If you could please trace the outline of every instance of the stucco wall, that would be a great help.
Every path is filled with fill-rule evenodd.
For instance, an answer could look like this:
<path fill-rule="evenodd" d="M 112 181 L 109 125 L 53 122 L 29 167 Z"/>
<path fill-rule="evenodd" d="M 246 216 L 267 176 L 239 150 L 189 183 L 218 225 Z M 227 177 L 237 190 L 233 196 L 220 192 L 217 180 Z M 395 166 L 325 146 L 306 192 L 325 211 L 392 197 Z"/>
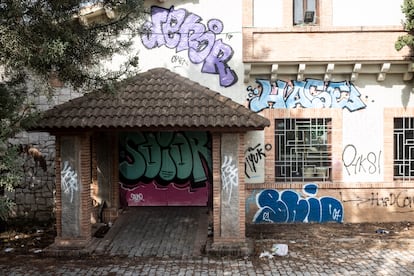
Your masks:
<path fill-rule="evenodd" d="M 401 76 L 390 76 L 383 82 L 377 82 L 374 76 L 362 75 L 354 84 L 354 103 L 360 101 L 360 108 L 355 110 L 346 108 L 340 109 L 327 105 L 322 108 L 315 108 L 306 105 L 306 101 L 301 100 L 302 95 L 298 95 L 297 106 L 288 108 L 280 107 L 276 109 L 267 108 L 259 110 L 274 123 L 274 118 L 297 118 L 328 117 L 333 118 L 332 129 L 332 178 L 328 181 L 288 182 L 276 182 L 274 165 L 275 151 L 274 126 L 265 131 L 264 141 L 260 142 L 263 146 L 264 171 L 255 176 L 260 179 L 263 172 L 264 182 L 252 182 L 247 179 L 246 214 L 246 221 L 250 223 L 260 223 L 277 218 L 277 222 L 307 222 L 306 214 L 327 214 L 321 217 L 319 222 L 338 221 L 348 222 L 411 221 L 414 208 L 414 181 L 408 178 L 395 181 L 393 174 L 393 117 L 414 117 L 414 104 L 411 95 L 412 83 L 403 81 Z M 317 192 L 309 192 L 304 188 L 315 183 Z M 296 211 L 296 218 L 287 218 L 282 214 Z M 336 203 L 323 209 L 323 201 L 328 200 Z M 315 208 L 310 202 L 319 202 Z M 256 144 L 250 139 L 249 144 Z M 299 217 L 299 213 L 305 217 Z"/>
<path fill-rule="evenodd" d="M 393 117 L 413 117 L 412 81 L 403 81 L 403 74 L 389 74 L 381 81 L 378 74 L 381 64 L 371 64 L 382 60 L 397 61 L 391 66 L 393 73 L 408 53 L 407 47 L 399 52 L 395 50 L 394 43 L 403 32 L 401 20 L 405 18 L 400 8 L 404 1 L 346 1 L 336 0 L 318 1 L 317 24 L 293 26 L 293 0 L 275 1 L 271 5 L 262 0 L 244 0 L 243 36 L 244 46 L 244 61 L 255 70 L 254 75 L 262 79 L 259 84 L 247 73 L 245 92 L 249 108 L 268 117 L 273 125 L 265 130 L 263 140 L 256 135 L 257 140 L 247 139 L 246 152 L 250 146 L 262 144 L 260 166 L 264 168 L 255 174 L 255 178 L 265 180 L 255 182 L 246 177 L 246 221 L 251 224 L 274 220 L 278 222 L 337 221 L 351 222 L 412 220 L 414 183 L 411 179 L 393 180 Z M 332 117 L 332 177 L 330 181 L 301 182 L 287 181 L 275 181 L 275 146 L 274 120 L 278 118 L 315 118 Z M 324 89 L 341 82 L 350 88 L 352 100 L 345 103 L 330 95 L 320 101 L 315 96 L 285 92 L 274 88 L 284 84 L 302 85 L 310 79 L 319 80 Z M 325 83 L 322 76 L 311 69 L 304 72 L 303 78 L 297 83 L 299 76 L 298 71 L 280 70 L 277 65 L 284 62 L 297 66 L 302 63 L 308 66 L 331 62 L 340 67 L 339 60 L 352 67 L 357 60 L 368 61 L 360 75 L 351 83 L 351 72 L 332 74 Z M 278 9 L 271 15 L 260 19 L 260 15 L 271 14 L 266 9 Z M 271 71 L 265 67 L 273 63 Z M 301 214 L 294 218 L 293 213 Z M 412 72 L 408 66 L 407 73 Z"/>
<path fill-rule="evenodd" d="M 401 7 L 404 1 L 402 0 L 382 0 L 380 5 L 378 5 L 378 1 L 374 0 L 366 0 L 362 1 L 358 0 L 350 0 L 346 1 L 338 0 L 332 0 L 333 26 L 363 26 L 400 25 L 404 17 L 401 10 Z"/>
<path fill-rule="evenodd" d="M 332 26 L 342 27 L 343 26 L 400 26 L 404 16 L 401 9 L 404 0 L 382 0 L 380 6 L 376 0 L 351 0 L 347 1 L 339 0 L 319 0 L 319 7 L 323 6 L 324 10 L 319 16 L 322 21 L 324 17 L 332 15 Z M 253 0 L 253 27 L 283 27 L 287 22 L 291 23 L 292 21 L 288 14 L 287 16 L 285 11 L 292 9 L 293 5 L 293 1 L 274 0 L 273 1 L 259 0 Z"/>

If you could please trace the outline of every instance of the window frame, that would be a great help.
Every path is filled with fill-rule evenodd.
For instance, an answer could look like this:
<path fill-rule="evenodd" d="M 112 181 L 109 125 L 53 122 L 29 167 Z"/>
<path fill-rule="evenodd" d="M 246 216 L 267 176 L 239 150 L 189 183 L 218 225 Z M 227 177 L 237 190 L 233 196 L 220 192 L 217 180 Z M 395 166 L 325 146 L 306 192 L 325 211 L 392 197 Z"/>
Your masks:
<path fill-rule="evenodd" d="M 275 152 L 274 167 L 275 171 L 274 178 L 276 183 L 285 182 L 297 182 L 314 181 L 331 182 L 333 177 L 332 172 L 333 163 L 332 128 L 333 118 L 329 117 L 318 118 L 312 117 L 303 117 L 299 118 L 274 118 L 274 138 Z M 278 128 L 279 123 L 283 125 L 283 128 Z M 322 127 L 323 134 L 319 135 Z M 319 139 L 324 135 L 324 140 Z"/>
<path fill-rule="evenodd" d="M 410 155 L 410 151 L 414 149 L 414 117 L 397 116 L 393 118 L 393 157 L 393 171 L 392 175 L 394 180 L 414 180 L 414 158 L 407 157 L 407 154 Z M 401 120 L 401 122 L 397 123 L 397 120 Z M 407 170 L 403 168 L 406 166 Z M 406 142 L 408 141 L 412 144 Z"/>
<path fill-rule="evenodd" d="M 306 25 L 318 25 L 319 23 L 319 1 L 317 0 L 293 0 L 293 25 L 295 26 Z M 306 13 L 309 12 L 313 12 L 313 19 L 314 20 L 310 21 L 305 20 L 306 18 Z"/>

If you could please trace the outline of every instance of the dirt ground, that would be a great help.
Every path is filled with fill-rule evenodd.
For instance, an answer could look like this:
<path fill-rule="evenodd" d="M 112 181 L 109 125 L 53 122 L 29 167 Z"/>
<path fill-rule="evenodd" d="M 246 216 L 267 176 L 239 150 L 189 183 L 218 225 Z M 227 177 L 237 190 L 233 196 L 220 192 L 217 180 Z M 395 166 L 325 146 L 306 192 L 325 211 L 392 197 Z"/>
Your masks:
<path fill-rule="evenodd" d="M 49 222 L 42 223 L 26 221 L 16 221 L 10 222 L 6 225 L 2 225 L 2 230 L 0 233 L 0 255 L 12 255 L 16 254 L 20 255 L 33 254 L 39 254 L 48 246 L 53 243 L 56 235 L 56 232 L 53 223 Z"/>
<path fill-rule="evenodd" d="M 300 252 L 303 254 L 311 254 L 322 255 L 328 250 L 339 250 L 343 248 L 359 250 L 360 249 L 368 249 L 379 250 L 387 248 L 402 248 L 400 249 L 414 248 L 414 222 L 400 222 L 396 223 L 376 223 L 340 224 L 336 223 L 318 224 L 274 224 L 248 225 L 246 231 L 248 237 L 255 241 L 254 255 L 259 256 L 263 251 L 271 251 L 273 244 L 287 244 L 289 248 L 289 252 Z M 15 255 L 40 255 L 45 248 L 54 242 L 56 232 L 52 223 L 39 224 L 33 225 L 27 223 L 8 226 L 8 228 L 0 233 L 0 256 Z"/>
<path fill-rule="evenodd" d="M 294 256 L 296 252 L 304 255 L 311 254 L 322 258 L 329 255 L 334 251 L 343 249 L 368 250 L 401 249 L 401 250 L 414 249 L 414 222 L 397 222 L 395 223 L 347 223 L 341 224 L 337 223 L 317 224 L 289 224 L 263 225 L 247 226 L 247 235 L 255 240 L 255 250 L 254 255 L 258 256 L 265 251 L 271 252 L 272 248 L 274 244 L 284 244 L 288 245 L 289 255 Z"/>

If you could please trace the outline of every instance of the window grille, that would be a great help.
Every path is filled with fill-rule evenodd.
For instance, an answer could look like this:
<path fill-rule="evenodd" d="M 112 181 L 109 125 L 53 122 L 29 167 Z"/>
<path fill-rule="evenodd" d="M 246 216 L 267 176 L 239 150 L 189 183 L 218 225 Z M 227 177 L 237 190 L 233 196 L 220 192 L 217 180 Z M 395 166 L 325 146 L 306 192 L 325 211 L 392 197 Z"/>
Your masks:
<path fill-rule="evenodd" d="M 309 118 L 305 119 L 286 118 L 284 119 L 275 119 L 275 162 L 276 182 L 299 181 L 327 181 L 331 180 L 331 166 L 332 160 L 331 131 L 332 127 L 330 118 Z"/>
<path fill-rule="evenodd" d="M 393 134 L 394 138 L 394 178 L 396 179 L 407 178 L 411 179 L 414 175 L 414 118 L 394 118 L 394 130 Z"/>

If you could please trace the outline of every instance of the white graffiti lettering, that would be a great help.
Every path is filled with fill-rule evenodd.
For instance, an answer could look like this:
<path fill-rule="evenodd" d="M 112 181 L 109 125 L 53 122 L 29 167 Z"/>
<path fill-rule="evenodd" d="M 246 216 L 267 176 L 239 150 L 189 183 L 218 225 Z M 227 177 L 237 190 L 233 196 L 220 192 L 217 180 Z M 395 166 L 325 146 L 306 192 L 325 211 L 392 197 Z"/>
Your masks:
<path fill-rule="evenodd" d="M 332 218 L 335 222 L 336 221 L 340 220 L 341 216 L 341 210 L 336 208 L 334 208 L 332 214 Z"/>
<path fill-rule="evenodd" d="M 70 166 L 68 161 L 63 162 L 63 168 L 61 172 L 61 180 L 62 190 L 64 194 L 70 194 L 70 201 L 72 204 L 73 200 L 73 196 L 74 192 L 78 191 L 78 187 L 77 174 Z"/>
<path fill-rule="evenodd" d="M 232 195 L 233 188 L 238 186 L 238 169 L 233 162 L 233 158 L 231 157 L 225 156 L 224 159 L 221 169 L 222 177 L 222 190 L 228 195 L 227 198 L 227 202 L 230 203 Z"/>
<path fill-rule="evenodd" d="M 270 219 L 270 213 L 268 212 L 264 212 L 263 215 L 262 220 L 266 222 L 272 222 Z"/>
<path fill-rule="evenodd" d="M 144 201 L 144 197 L 142 193 L 135 194 L 131 193 L 130 195 L 131 199 L 134 203 L 138 203 Z"/>

